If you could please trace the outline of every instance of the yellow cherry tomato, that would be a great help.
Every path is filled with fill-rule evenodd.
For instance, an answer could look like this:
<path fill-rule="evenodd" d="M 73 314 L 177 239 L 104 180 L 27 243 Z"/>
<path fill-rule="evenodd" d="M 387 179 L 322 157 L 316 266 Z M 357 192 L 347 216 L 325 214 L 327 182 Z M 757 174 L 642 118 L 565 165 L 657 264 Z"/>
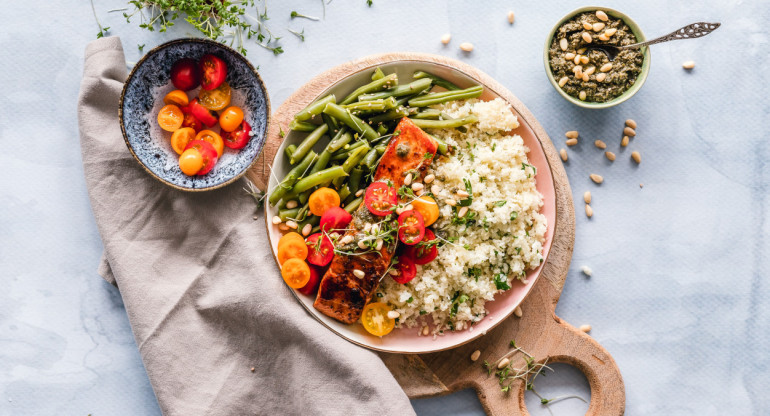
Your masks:
<path fill-rule="evenodd" d="M 439 210 L 438 206 L 436 202 L 431 196 L 424 195 L 419 198 L 412 201 L 411 203 L 416 211 L 420 212 L 423 218 L 424 222 L 424 226 L 429 226 L 436 222 L 439 216 Z"/>
<path fill-rule="evenodd" d="M 201 89 L 198 96 L 200 104 L 211 110 L 218 111 L 227 107 L 231 101 L 231 88 L 227 82 L 223 82 L 220 86 L 212 90 Z"/>
<path fill-rule="evenodd" d="M 164 104 L 171 105 L 176 105 L 180 107 L 184 107 L 184 106 L 188 105 L 189 101 L 188 97 L 185 91 L 179 90 L 175 90 L 170 92 L 165 96 L 163 100 Z"/>
<path fill-rule="evenodd" d="M 322 187 L 313 192 L 310 196 L 308 202 L 311 213 L 318 216 L 322 216 L 325 211 L 332 207 L 338 206 L 339 208 L 341 201 L 339 194 L 333 189 L 326 187 Z"/>
<path fill-rule="evenodd" d="M 220 126 L 222 130 L 227 132 L 231 132 L 237 129 L 243 121 L 244 117 L 243 111 L 237 107 L 231 106 L 224 110 L 221 114 L 219 120 Z"/>
<path fill-rule="evenodd" d="M 222 156 L 224 148 L 224 144 L 223 140 L 219 134 L 213 131 L 209 130 L 202 130 L 195 135 L 195 140 L 202 140 L 207 142 L 211 144 L 217 152 L 217 156 L 220 157 Z"/>
<path fill-rule="evenodd" d="M 366 305 L 361 316 L 361 321 L 366 331 L 376 336 L 384 336 L 391 332 L 394 328 L 395 324 L 395 320 L 386 316 L 391 309 L 388 305 L 382 302 L 374 302 Z"/>
<path fill-rule="evenodd" d="M 185 175 L 192 176 L 198 173 L 202 168 L 204 164 L 203 158 L 200 152 L 196 148 L 192 148 L 184 151 L 180 156 L 179 163 L 180 168 Z"/>
<path fill-rule="evenodd" d="M 308 265 L 304 260 L 297 258 L 290 258 L 282 264 L 281 271 L 282 276 L 287 285 L 294 289 L 298 289 L 304 287 L 310 279 L 310 269 Z"/>
<path fill-rule="evenodd" d="M 170 142 L 171 142 L 172 147 L 176 153 L 181 155 L 184 151 L 185 148 L 190 141 L 194 140 L 196 134 L 194 129 L 190 127 L 183 127 L 173 132 Z"/>
<path fill-rule="evenodd" d="M 166 105 L 159 111 L 158 116 L 158 122 L 160 127 L 164 130 L 172 132 L 175 131 L 181 127 L 184 119 L 184 115 L 179 107 L 175 105 Z"/>

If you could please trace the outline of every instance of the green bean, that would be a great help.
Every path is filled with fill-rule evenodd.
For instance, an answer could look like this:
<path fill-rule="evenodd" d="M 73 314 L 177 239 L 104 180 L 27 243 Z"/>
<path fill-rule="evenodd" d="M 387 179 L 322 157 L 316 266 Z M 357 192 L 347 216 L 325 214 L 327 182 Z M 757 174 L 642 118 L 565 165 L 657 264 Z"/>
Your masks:
<path fill-rule="evenodd" d="M 379 91 L 383 89 L 393 87 L 398 85 L 398 79 L 396 74 L 391 74 L 360 87 L 347 96 L 340 104 L 342 105 L 349 104 L 357 100 L 358 97 L 363 94 Z"/>
<path fill-rule="evenodd" d="M 400 97 L 418 93 L 430 89 L 433 80 L 427 79 L 420 79 L 407 84 L 398 86 L 389 90 L 370 94 L 364 94 L 358 97 L 358 101 L 365 101 L 382 99 L 390 97 Z"/>
<path fill-rule="evenodd" d="M 296 149 L 291 156 L 290 163 L 293 164 L 305 156 L 328 130 L 328 126 L 324 124 L 319 126 L 312 132 L 298 145 Z"/>
<path fill-rule="evenodd" d="M 312 215 L 308 215 L 299 225 L 298 230 L 302 230 L 307 224 L 314 226 L 318 225 L 320 222 L 320 217 L 318 216 Z"/>
<path fill-rule="evenodd" d="M 432 93 L 409 100 L 409 105 L 415 107 L 423 107 L 442 103 L 450 101 L 465 99 L 476 98 L 480 96 L 483 91 L 483 87 L 479 85 L 464 90 L 450 91 L 438 93 Z"/>
<path fill-rule="evenodd" d="M 362 197 L 358 197 L 346 205 L 344 208 L 347 212 L 352 214 L 352 213 L 356 211 L 363 201 L 365 199 Z"/>
<path fill-rule="evenodd" d="M 297 146 L 293 144 L 291 144 L 286 147 L 284 151 L 287 157 L 290 159 L 294 151 L 296 150 Z"/>
<path fill-rule="evenodd" d="M 375 147 L 376 152 L 377 150 L 378 155 L 382 155 L 386 151 L 387 147 L 386 145 L 381 145 L 383 146 L 379 146 Z"/>
<path fill-rule="evenodd" d="M 338 160 L 339 155 L 344 157 L 342 158 L 347 158 L 347 154 L 348 155 L 355 149 L 369 143 L 365 140 L 360 140 L 355 142 L 344 147 L 336 152 L 332 154 L 332 160 Z"/>
<path fill-rule="evenodd" d="M 412 118 L 415 119 L 424 119 L 437 120 L 441 118 L 442 114 L 441 110 L 431 109 L 428 108 L 416 113 Z"/>
<path fill-rule="evenodd" d="M 323 122 L 327 125 L 329 129 L 328 131 L 329 135 L 335 135 L 339 132 L 340 128 L 339 125 L 335 119 L 327 115 L 322 113 L 321 115 Z"/>
<path fill-rule="evenodd" d="M 340 153 L 332 155 L 332 156 L 330 160 L 332 162 L 339 162 L 347 159 L 348 155 L 348 153 Z"/>
<path fill-rule="evenodd" d="M 321 170 L 325 169 L 332 158 L 332 154 L 327 151 L 329 150 L 323 150 L 318 157 L 316 161 L 313 165 L 309 173 L 312 174 Z"/>
<path fill-rule="evenodd" d="M 326 181 L 331 180 L 348 175 L 342 166 L 335 166 L 320 171 L 299 180 L 294 186 L 293 191 L 299 193 L 301 193 L 309 189 Z"/>
<path fill-rule="evenodd" d="M 413 74 L 413 78 L 418 79 L 424 79 L 426 78 L 432 80 L 433 84 L 439 86 L 448 90 L 460 90 L 460 88 L 454 84 L 444 79 L 426 72 L 421 71 L 417 71 Z"/>
<path fill-rule="evenodd" d="M 361 134 L 369 140 L 374 140 L 380 135 L 368 124 L 359 118 L 351 114 L 350 111 L 345 109 L 338 105 L 329 102 L 324 109 L 323 112 L 333 117 L 342 122 L 355 131 Z"/>
<path fill-rule="evenodd" d="M 297 196 L 297 200 L 302 204 L 306 204 L 309 200 L 309 196 L 311 195 L 313 190 L 309 189 L 301 193 Z"/>
<path fill-rule="evenodd" d="M 366 166 L 369 171 L 373 170 L 379 158 L 378 153 L 376 148 L 372 148 L 364 157 L 361 162 L 362 165 Z"/>
<path fill-rule="evenodd" d="M 295 119 L 290 122 L 289 127 L 290 130 L 307 132 L 311 132 L 317 128 L 318 126 L 312 123 L 307 122 L 299 121 Z"/>
<path fill-rule="evenodd" d="M 341 200 L 345 200 L 350 194 L 350 190 L 345 186 L 344 186 L 339 189 L 338 193 Z"/>
<path fill-rule="evenodd" d="M 298 208 L 280 210 L 278 214 L 278 215 L 282 221 L 291 220 L 295 220 L 300 210 L 299 206 Z"/>
<path fill-rule="evenodd" d="M 380 123 L 394 120 L 409 116 L 410 114 L 410 109 L 404 106 L 400 106 L 396 108 L 370 118 L 367 120 L 373 123 Z"/>
<path fill-rule="evenodd" d="M 388 126 L 387 126 L 383 124 L 379 124 L 377 128 L 377 132 L 382 135 L 386 133 L 389 129 Z"/>
<path fill-rule="evenodd" d="M 311 150 L 297 166 L 295 166 L 275 188 L 268 198 L 269 203 L 273 205 L 279 201 L 285 195 L 291 190 L 293 185 L 302 177 L 311 164 L 316 159 L 317 154 Z"/>
<path fill-rule="evenodd" d="M 355 194 L 360 188 L 360 184 L 363 173 L 363 169 L 356 167 L 350 172 L 350 176 L 347 182 L 347 187 L 351 194 Z"/>
<path fill-rule="evenodd" d="M 295 115 L 294 119 L 298 121 L 305 121 L 311 119 L 312 117 L 321 113 L 325 105 L 330 102 L 336 103 L 336 98 L 332 93 L 320 99 L 315 101 L 309 105 L 301 111 Z"/>
<path fill-rule="evenodd" d="M 430 120 L 412 119 L 413 123 L 419 127 L 424 129 L 425 128 L 439 129 L 460 127 L 461 126 L 474 123 L 478 121 L 478 117 L 472 114 L 470 115 L 459 119 L 445 120 Z"/>
<path fill-rule="evenodd" d="M 358 111 L 382 111 L 395 107 L 395 99 L 394 99 L 387 103 L 383 98 L 379 100 L 360 101 L 345 105 L 341 106 L 342 107 L 349 110 L 353 112 Z M 386 107 L 389 103 L 391 107 Z"/>
<path fill-rule="evenodd" d="M 296 221 L 299 222 L 303 221 L 307 216 L 309 212 L 309 205 L 306 201 L 302 207 L 300 209 L 297 214 L 295 218 Z"/>
<path fill-rule="evenodd" d="M 350 172 L 353 168 L 359 164 L 370 150 L 370 148 L 367 144 L 354 150 L 350 153 L 348 157 L 345 161 L 341 166 L 346 174 Z M 336 177 L 333 181 L 334 186 L 339 189 L 342 184 L 344 177 Z"/>
<path fill-rule="evenodd" d="M 334 153 L 347 144 L 352 140 L 352 136 L 348 131 L 347 133 L 346 127 L 342 127 L 342 128 L 328 144 L 325 150 L 329 151 L 330 153 Z"/>
<path fill-rule="evenodd" d="M 447 143 L 435 136 L 430 134 L 427 135 L 431 137 L 431 138 L 435 140 L 437 144 L 437 150 L 440 154 L 445 155 L 448 153 L 448 147 Z"/>
<path fill-rule="evenodd" d="M 384 78 L 385 76 L 381 68 L 377 67 L 372 75 L 371 80 L 374 81 Z"/>

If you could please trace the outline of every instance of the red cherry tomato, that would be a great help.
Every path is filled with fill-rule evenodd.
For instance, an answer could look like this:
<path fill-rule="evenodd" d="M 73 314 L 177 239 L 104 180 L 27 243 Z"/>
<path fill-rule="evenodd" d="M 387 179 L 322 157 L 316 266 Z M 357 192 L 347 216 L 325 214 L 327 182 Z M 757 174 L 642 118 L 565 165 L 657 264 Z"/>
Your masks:
<path fill-rule="evenodd" d="M 188 106 L 192 115 L 203 123 L 209 128 L 210 128 L 217 124 L 218 120 L 217 114 L 213 111 L 208 109 L 199 103 L 198 98 L 194 98 Z"/>
<path fill-rule="evenodd" d="M 419 211 L 413 210 L 409 210 L 401 213 L 398 218 L 399 230 L 399 237 L 400 241 L 407 245 L 414 245 L 418 243 L 423 239 L 425 232 L 424 220 Z"/>
<path fill-rule="evenodd" d="M 188 58 L 184 58 L 177 61 L 172 65 L 171 72 L 171 80 L 174 86 L 179 90 L 188 91 L 194 89 L 200 84 L 201 78 L 201 72 L 199 67 L 193 59 Z"/>
<path fill-rule="evenodd" d="M 395 270 L 398 270 L 399 274 L 391 277 L 398 283 L 403 284 L 407 283 L 413 279 L 416 275 L 416 267 L 414 262 L 409 258 L 404 256 L 398 257 L 398 264 Z"/>
<path fill-rule="evenodd" d="M 321 217 L 320 222 L 320 227 L 322 231 L 329 232 L 346 228 L 352 220 L 352 215 L 340 207 L 331 207 L 326 210 Z"/>
<path fill-rule="evenodd" d="M 325 272 L 325 269 L 314 265 L 309 265 L 310 273 L 310 278 L 307 284 L 303 287 L 297 290 L 301 293 L 309 296 L 314 294 L 317 290 L 319 286 L 321 280 Z"/>
<path fill-rule="evenodd" d="M 326 266 L 332 261 L 334 254 L 334 245 L 329 237 L 321 233 L 311 234 L 306 240 L 306 243 L 308 247 L 308 254 L 307 259 L 308 263 L 318 266 Z"/>
<path fill-rule="evenodd" d="M 419 244 L 407 246 L 404 248 L 403 255 L 413 260 L 415 264 L 422 265 L 428 264 L 436 258 L 438 253 L 435 234 L 429 229 L 425 229 L 425 234 Z"/>
<path fill-rule="evenodd" d="M 200 61 L 200 68 L 202 76 L 201 81 L 202 88 L 206 90 L 212 90 L 217 88 L 225 81 L 227 72 L 227 67 L 224 61 L 214 55 L 208 54 L 202 57 Z"/>
<path fill-rule="evenodd" d="M 243 121 L 238 128 L 231 132 L 222 131 L 221 136 L 224 141 L 225 146 L 229 148 L 236 149 L 241 149 L 245 147 L 248 143 L 250 139 L 251 128 L 249 124 L 245 121 Z"/>
<path fill-rule="evenodd" d="M 204 126 L 202 122 L 195 117 L 192 113 L 189 104 L 188 106 L 180 107 L 183 113 L 184 117 L 182 127 L 189 127 L 194 129 L 196 133 L 202 130 Z"/>
<path fill-rule="evenodd" d="M 211 171 L 218 160 L 217 151 L 210 143 L 202 140 L 192 140 L 185 148 L 185 150 L 193 148 L 199 151 L 203 158 L 203 166 L 197 173 L 197 175 L 204 175 Z"/>
<path fill-rule="evenodd" d="M 392 209 L 397 203 L 397 193 L 394 187 L 384 182 L 374 182 L 367 188 L 364 200 L 366 206 L 372 214 L 382 216 L 390 214 Z"/>

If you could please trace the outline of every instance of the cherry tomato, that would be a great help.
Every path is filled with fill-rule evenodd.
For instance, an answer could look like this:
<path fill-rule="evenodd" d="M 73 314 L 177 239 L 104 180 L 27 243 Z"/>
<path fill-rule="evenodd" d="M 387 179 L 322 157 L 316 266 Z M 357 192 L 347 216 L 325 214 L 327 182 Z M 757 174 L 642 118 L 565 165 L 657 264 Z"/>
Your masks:
<path fill-rule="evenodd" d="M 200 171 L 204 164 L 203 157 L 201 153 L 195 148 L 191 148 L 182 152 L 182 153 L 179 159 L 179 165 L 181 170 L 185 175 L 192 176 L 196 174 Z"/>
<path fill-rule="evenodd" d="M 310 264 L 309 268 L 310 272 L 310 277 L 308 283 L 304 286 L 297 290 L 301 293 L 309 296 L 314 294 L 318 289 L 320 282 L 322 278 L 325 273 L 324 269 Z"/>
<path fill-rule="evenodd" d="M 416 274 L 416 267 L 414 262 L 408 257 L 404 256 L 400 256 L 398 259 L 398 264 L 396 270 L 400 273 L 395 276 L 390 275 L 396 283 L 404 284 L 409 282 L 415 278 Z"/>
<path fill-rule="evenodd" d="M 216 113 L 208 109 L 200 104 L 197 98 L 196 98 L 191 101 L 189 105 L 190 111 L 193 116 L 199 120 L 209 128 L 210 128 L 217 124 L 218 118 Z"/>
<path fill-rule="evenodd" d="M 216 163 L 218 159 L 217 153 L 213 146 L 209 143 L 205 141 L 201 140 L 193 140 L 186 146 L 185 150 L 193 148 L 199 151 L 203 159 L 203 165 L 201 169 L 197 172 L 197 175 L 204 175 L 211 171 Z"/>
<path fill-rule="evenodd" d="M 182 112 L 178 106 L 174 105 L 166 105 L 159 111 L 157 119 L 160 127 L 164 130 L 172 132 L 182 127 L 184 116 Z"/>
<path fill-rule="evenodd" d="M 308 254 L 307 259 L 308 263 L 319 266 L 326 266 L 332 261 L 334 254 L 334 245 L 329 237 L 321 233 L 317 233 L 309 236 L 306 241 L 308 248 Z"/>
<path fill-rule="evenodd" d="M 227 67 L 224 61 L 214 55 L 208 54 L 202 57 L 200 61 L 201 81 L 202 88 L 206 90 L 213 90 L 220 86 L 225 81 L 227 72 Z"/>
<path fill-rule="evenodd" d="M 188 105 L 189 101 L 187 94 L 181 90 L 173 90 L 166 95 L 163 100 L 164 104 L 170 105 L 171 104 L 179 106 L 180 108 Z"/>
<path fill-rule="evenodd" d="M 364 200 L 366 206 L 372 214 L 382 216 L 390 214 L 392 209 L 397 204 L 397 193 L 394 187 L 389 185 L 384 182 L 374 182 L 367 188 Z"/>
<path fill-rule="evenodd" d="M 423 238 L 425 231 L 424 221 L 422 216 L 417 210 L 409 210 L 401 213 L 398 218 L 399 230 L 399 240 L 405 244 L 412 245 L 419 243 Z"/>
<path fill-rule="evenodd" d="M 207 142 L 211 144 L 217 152 L 217 156 L 220 157 L 222 156 L 224 148 L 224 143 L 220 135 L 215 132 L 211 130 L 202 130 L 195 136 L 195 140 L 202 140 Z"/>
<path fill-rule="evenodd" d="M 320 227 L 322 231 L 329 232 L 336 230 L 342 230 L 346 228 L 352 220 L 352 215 L 339 206 L 335 207 L 332 207 L 326 210 L 322 215 L 320 221 Z"/>
<path fill-rule="evenodd" d="M 236 130 L 240 125 L 244 118 L 243 111 L 239 107 L 231 106 L 224 110 L 221 114 L 219 118 L 220 126 L 223 131 L 230 132 Z"/>
<path fill-rule="evenodd" d="M 366 331 L 375 336 L 384 336 L 391 332 L 395 326 L 395 320 L 386 316 L 391 309 L 387 304 L 380 302 L 374 302 L 366 305 L 363 310 L 361 318 L 361 321 Z"/>
<path fill-rule="evenodd" d="M 309 282 L 311 274 L 309 265 L 304 260 L 297 258 L 290 258 L 283 263 L 281 267 L 281 273 L 284 280 L 290 288 L 298 289 L 304 287 Z"/>
<path fill-rule="evenodd" d="M 438 206 L 436 202 L 431 196 L 424 195 L 419 198 L 412 201 L 411 203 L 415 210 L 419 211 L 423 217 L 425 227 L 429 226 L 436 222 L 439 216 L 439 211 Z"/>
<path fill-rule="evenodd" d="M 225 146 L 234 149 L 241 149 L 245 147 L 248 143 L 251 137 L 251 126 L 244 120 L 238 128 L 231 132 L 222 131 L 221 136 L 224 141 Z"/>
<path fill-rule="evenodd" d="M 231 88 L 227 82 L 223 82 L 220 86 L 212 90 L 201 89 L 198 94 L 199 102 L 205 107 L 211 110 L 219 111 L 225 108 L 230 104 L 231 98 Z"/>
<path fill-rule="evenodd" d="M 194 60 L 189 58 L 184 58 L 177 61 L 172 65 L 171 72 L 171 80 L 174 86 L 179 90 L 188 91 L 194 89 L 200 84 L 201 76 L 200 68 Z"/>
<path fill-rule="evenodd" d="M 203 129 L 203 123 L 194 116 L 193 116 L 189 105 L 180 108 L 184 115 L 184 119 L 181 127 L 189 127 L 194 129 L 196 133 Z"/>
<path fill-rule="evenodd" d="M 195 139 L 196 132 L 193 128 L 189 127 L 183 127 L 173 132 L 170 142 L 173 149 L 176 153 L 181 155 L 189 142 Z"/>
<path fill-rule="evenodd" d="M 332 207 L 339 206 L 341 202 L 341 199 L 338 193 L 333 189 L 326 187 L 322 187 L 313 192 L 309 197 L 308 201 L 309 209 L 313 215 L 322 216 L 326 210 Z"/>
<path fill-rule="evenodd" d="M 435 234 L 429 229 L 425 229 L 425 234 L 421 242 L 415 245 L 407 246 L 404 248 L 403 255 L 412 260 L 415 264 L 422 265 L 428 264 L 436 258 L 438 253 Z"/>

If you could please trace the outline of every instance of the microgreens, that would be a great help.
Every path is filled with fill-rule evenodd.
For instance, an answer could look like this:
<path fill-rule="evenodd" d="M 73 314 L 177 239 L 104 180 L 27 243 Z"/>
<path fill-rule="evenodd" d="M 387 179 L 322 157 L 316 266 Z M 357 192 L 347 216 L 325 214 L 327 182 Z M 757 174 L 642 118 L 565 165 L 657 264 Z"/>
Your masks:
<path fill-rule="evenodd" d="M 314 21 L 318 21 L 320 19 L 319 18 L 311 16 L 301 14 L 296 11 L 291 11 L 290 15 L 292 19 L 297 18 L 303 18 Z"/>
<path fill-rule="evenodd" d="M 293 30 L 289 29 L 287 29 L 288 31 L 296 36 L 303 42 L 305 41 L 304 30 L 304 28 L 301 32 L 297 32 Z"/>

